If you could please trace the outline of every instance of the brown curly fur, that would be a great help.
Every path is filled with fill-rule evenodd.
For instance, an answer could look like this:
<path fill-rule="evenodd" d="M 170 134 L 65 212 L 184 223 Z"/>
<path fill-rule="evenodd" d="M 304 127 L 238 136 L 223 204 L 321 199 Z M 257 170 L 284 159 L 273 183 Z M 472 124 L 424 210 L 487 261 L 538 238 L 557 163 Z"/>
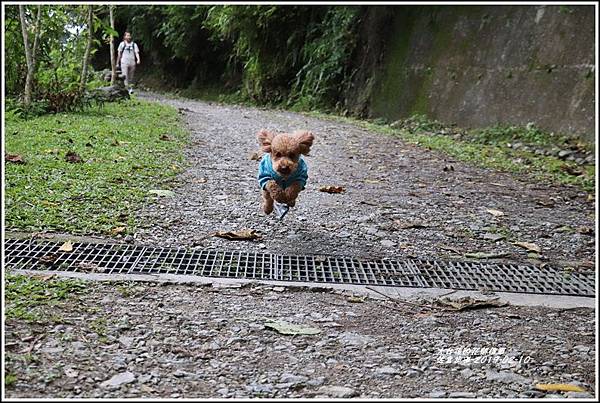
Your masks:
<path fill-rule="evenodd" d="M 263 152 L 270 153 L 273 164 L 273 169 L 284 178 L 297 170 L 301 153 L 307 156 L 314 140 L 313 134 L 309 131 L 299 130 L 291 134 L 287 133 L 276 133 L 263 129 L 258 132 L 257 138 Z M 283 190 L 274 180 L 267 182 L 265 188 L 262 192 L 262 197 L 263 201 L 262 206 L 263 210 L 266 214 L 270 214 L 273 209 L 273 200 L 293 207 L 299 194 L 302 189 L 300 183 L 296 182 Z"/>

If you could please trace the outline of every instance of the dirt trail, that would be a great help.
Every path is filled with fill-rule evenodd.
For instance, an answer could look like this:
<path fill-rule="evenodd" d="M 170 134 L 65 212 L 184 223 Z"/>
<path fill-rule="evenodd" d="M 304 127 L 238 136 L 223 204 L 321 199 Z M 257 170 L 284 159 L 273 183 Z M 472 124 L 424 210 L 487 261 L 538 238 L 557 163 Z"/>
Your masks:
<path fill-rule="evenodd" d="M 368 258 L 413 256 L 459 259 L 469 252 L 507 253 L 507 259 L 523 262 L 528 260 L 527 251 L 512 242 L 533 242 L 542 248 L 541 256 L 534 263 L 548 261 L 555 265 L 578 266 L 595 260 L 594 235 L 576 232 L 581 227 L 594 228 L 594 204 L 586 201 L 586 193 L 573 188 L 532 182 L 512 175 L 469 166 L 438 153 L 407 144 L 399 139 L 370 132 L 354 126 L 310 117 L 295 113 L 177 99 L 146 93 L 141 98 L 159 101 L 179 108 L 191 132 L 191 142 L 185 153 L 190 167 L 180 176 L 175 198 L 161 198 L 158 203 L 150 203 L 141 215 L 149 224 L 135 235 L 136 243 L 229 249 L 262 249 L 275 253 L 345 255 Z M 255 178 L 258 162 L 249 158 L 258 149 L 255 135 L 259 128 L 287 131 L 306 127 L 315 134 L 316 140 L 309 158 L 309 178 L 307 189 L 301 194 L 296 208 L 281 222 L 261 212 L 258 186 Z M 263 234 L 263 239 L 255 242 L 233 242 L 210 236 L 217 230 L 238 230 L 244 228 L 254 229 Z M 317 190 L 326 185 L 344 186 L 347 190 L 342 194 L 327 194 Z M 505 215 L 496 218 L 487 209 L 501 210 Z M 425 227 L 402 228 L 416 223 Z M 451 164 L 454 170 L 443 170 Z M 499 235 L 505 239 L 493 241 Z"/>
<path fill-rule="evenodd" d="M 561 309 L 510 306 L 459 312 L 429 311 L 418 299 L 403 303 L 365 298 L 322 289 L 306 290 L 253 284 L 243 287 L 88 282 L 84 294 L 70 296 L 64 303 L 40 306 L 40 322 L 12 318 L 5 325 L 6 368 L 13 379 L 6 389 L 7 397 L 112 397 L 212 398 L 229 397 L 356 397 L 367 398 L 434 397 L 593 397 L 595 380 L 595 311 L 589 308 Z M 509 240 L 532 241 L 542 246 L 544 257 L 555 259 L 593 259 L 592 236 L 555 232 L 555 226 L 592 226 L 591 207 L 573 190 L 518 181 L 513 177 L 444 160 L 440 155 L 344 124 L 333 123 L 291 113 L 190 101 L 159 99 L 181 109 L 193 135 L 186 153 L 190 166 L 179 178 L 175 197 L 149 203 L 140 215 L 150 224 L 136 233 L 135 243 L 233 249 L 240 248 L 295 254 L 339 254 L 369 257 L 444 256 L 443 244 L 459 251 L 508 251 L 513 259 L 525 260 L 525 253 L 504 240 L 496 244 L 479 238 L 493 226 L 506 232 Z M 258 188 L 255 178 L 257 162 L 248 158 L 256 148 L 255 133 L 261 127 L 280 130 L 310 128 L 318 138 L 310 158 L 309 185 L 293 211 L 281 223 L 260 213 Z M 213 231 L 245 228 L 259 230 L 265 237 L 257 242 L 232 242 L 209 236 Z M 283 335 L 265 326 L 268 320 L 280 320 L 321 330 L 317 335 Z M 545 393 L 535 389 L 536 383 L 569 383 L 582 387 L 587 392 Z M 443 350 L 471 348 L 467 355 L 478 362 L 444 362 Z M 347 193 L 335 195 L 318 192 L 320 185 L 345 185 Z M 555 208 L 541 208 L 535 200 L 555 198 Z M 399 224 L 421 221 L 427 228 L 400 229 Z M 501 209 L 506 215 L 494 218 L 485 208 Z M 502 349 L 499 354 L 482 354 L 480 348 Z M 453 164 L 455 171 L 443 172 L 446 164 Z M 482 362 L 497 357 L 501 362 Z"/>

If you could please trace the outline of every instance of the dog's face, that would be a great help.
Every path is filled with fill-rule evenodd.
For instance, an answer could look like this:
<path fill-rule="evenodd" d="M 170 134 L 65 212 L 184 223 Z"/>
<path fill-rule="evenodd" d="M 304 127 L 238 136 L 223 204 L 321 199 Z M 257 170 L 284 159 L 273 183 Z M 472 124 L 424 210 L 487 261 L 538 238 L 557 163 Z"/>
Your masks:
<path fill-rule="evenodd" d="M 265 153 L 270 153 L 273 165 L 273 169 L 280 175 L 285 177 L 296 171 L 298 167 L 299 159 L 301 154 L 308 155 L 314 139 L 313 134 L 307 131 L 296 131 L 291 134 L 286 133 L 278 134 L 262 129 L 258 134 L 258 141 Z"/>

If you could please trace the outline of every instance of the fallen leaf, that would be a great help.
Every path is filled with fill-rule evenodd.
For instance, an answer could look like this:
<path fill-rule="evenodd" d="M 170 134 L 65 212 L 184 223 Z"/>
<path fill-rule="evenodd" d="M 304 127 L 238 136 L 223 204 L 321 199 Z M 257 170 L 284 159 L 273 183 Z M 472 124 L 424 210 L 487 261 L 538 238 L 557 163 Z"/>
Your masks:
<path fill-rule="evenodd" d="M 66 154 L 65 158 L 66 162 L 73 163 L 82 163 L 83 161 L 81 157 L 77 154 L 74 152 L 70 151 Z"/>
<path fill-rule="evenodd" d="M 48 254 L 39 258 L 40 263 L 48 265 L 51 265 L 57 260 L 58 256 L 54 254 Z"/>
<path fill-rule="evenodd" d="M 164 134 L 160 136 L 160 140 L 167 141 L 172 141 L 173 139 L 167 135 L 165 134 Z"/>
<path fill-rule="evenodd" d="M 265 327 L 270 328 L 275 330 L 279 333 L 287 335 L 315 335 L 321 333 L 320 329 L 306 326 L 292 324 L 282 320 L 275 321 L 269 321 L 265 323 Z"/>
<path fill-rule="evenodd" d="M 5 154 L 5 161 L 8 162 L 19 164 L 25 164 L 25 162 L 22 156 L 17 154 Z"/>
<path fill-rule="evenodd" d="M 176 195 L 175 194 L 173 191 L 167 190 L 150 190 L 147 192 L 151 194 L 155 194 L 158 196 L 168 196 L 172 197 Z"/>
<path fill-rule="evenodd" d="M 69 252 L 73 251 L 73 246 L 71 242 L 70 241 L 66 241 L 59 249 L 59 251 L 65 252 Z"/>
<path fill-rule="evenodd" d="M 213 236 L 219 237 L 230 240 L 246 240 L 259 239 L 263 237 L 254 230 L 244 229 L 237 231 L 218 231 L 213 234 Z"/>
<path fill-rule="evenodd" d="M 574 231 L 573 228 L 572 228 L 568 226 L 562 226 L 555 230 L 558 232 L 572 232 Z"/>
<path fill-rule="evenodd" d="M 348 302 L 355 303 L 361 303 L 365 302 L 366 297 L 350 296 L 347 299 Z"/>
<path fill-rule="evenodd" d="M 482 237 L 483 239 L 492 241 L 493 242 L 497 242 L 501 240 L 505 239 L 505 236 L 498 234 L 489 233 L 485 233 Z"/>
<path fill-rule="evenodd" d="M 340 186 L 324 186 L 320 188 L 319 187 L 319 191 L 329 193 L 343 193 L 345 190 L 345 188 Z"/>
<path fill-rule="evenodd" d="M 251 153 L 250 157 L 250 160 L 255 160 L 257 161 L 261 159 L 262 157 L 262 152 L 258 151 Z"/>
<path fill-rule="evenodd" d="M 581 233 L 582 234 L 589 235 L 593 235 L 594 233 L 594 229 L 589 227 L 584 226 L 577 228 L 577 232 Z"/>
<path fill-rule="evenodd" d="M 88 272 L 99 272 L 101 273 L 105 271 L 105 269 L 97 266 L 97 264 L 93 263 L 83 262 L 79 262 L 77 266 L 83 271 Z"/>
<path fill-rule="evenodd" d="M 504 252 L 489 253 L 483 252 L 469 252 L 465 254 L 465 257 L 470 258 L 483 259 L 504 257 L 508 255 L 508 253 Z"/>
<path fill-rule="evenodd" d="M 529 251 L 539 253 L 541 252 L 541 248 L 537 245 L 533 243 L 527 242 L 515 242 L 514 245 L 521 247 Z"/>
<path fill-rule="evenodd" d="M 486 211 L 496 217 L 503 216 L 504 216 L 504 213 L 501 211 L 494 209 L 486 209 Z"/>
<path fill-rule="evenodd" d="M 458 249 L 450 246 L 444 245 L 439 245 L 440 249 L 445 250 L 447 250 L 453 252 L 457 254 L 459 254 L 462 252 Z"/>
<path fill-rule="evenodd" d="M 573 167 L 569 165 L 563 165 L 561 168 L 562 170 L 570 175 L 575 176 L 579 176 L 583 175 L 584 172 L 581 170 L 577 168 Z"/>
<path fill-rule="evenodd" d="M 490 299 L 481 299 L 468 296 L 454 298 L 450 297 L 446 297 L 435 299 L 434 302 L 436 305 L 448 308 L 454 310 L 458 311 L 470 309 L 475 309 L 493 307 L 500 307 L 508 305 L 508 302 L 504 301 L 500 301 L 499 297 Z"/>
<path fill-rule="evenodd" d="M 568 384 L 537 384 L 536 383 L 535 388 L 539 390 L 550 391 L 562 391 L 585 392 L 586 390 L 576 385 Z"/>
<path fill-rule="evenodd" d="M 544 207 L 554 207 L 555 203 L 553 200 L 549 199 L 545 200 L 537 200 L 536 203 Z"/>
<path fill-rule="evenodd" d="M 410 223 L 403 223 L 402 221 L 398 220 L 394 220 L 394 223 L 398 225 L 401 229 L 421 228 L 426 228 L 429 226 L 419 221 L 417 221 Z"/>
<path fill-rule="evenodd" d="M 116 227 L 111 230 L 111 233 L 114 235 L 120 234 L 125 232 L 126 231 L 126 227 L 122 227 Z"/>
<path fill-rule="evenodd" d="M 195 183 L 207 183 L 208 179 L 204 177 L 201 178 L 195 179 L 192 181 Z"/>

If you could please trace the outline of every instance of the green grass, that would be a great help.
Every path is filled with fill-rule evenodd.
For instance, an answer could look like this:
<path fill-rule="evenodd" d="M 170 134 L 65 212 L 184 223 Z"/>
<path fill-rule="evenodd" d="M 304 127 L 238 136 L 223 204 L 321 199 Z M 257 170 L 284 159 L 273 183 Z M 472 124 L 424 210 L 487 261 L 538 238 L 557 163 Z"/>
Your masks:
<path fill-rule="evenodd" d="M 351 124 L 382 134 L 398 137 L 409 143 L 433 150 L 442 152 L 458 160 L 478 166 L 521 175 L 544 181 L 548 180 L 561 184 L 574 185 L 588 192 L 595 192 L 595 165 L 587 165 L 579 168 L 575 163 L 561 160 L 552 156 L 545 156 L 518 149 L 506 148 L 506 141 L 521 141 L 532 144 L 550 146 L 558 144 L 564 141 L 564 137 L 554 137 L 538 130 L 522 128 L 505 128 L 497 127 L 470 131 L 463 133 L 460 139 L 445 135 L 436 135 L 432 133 L 438 128 L 434 122 L 422 122 L 426 127 L 422 129 L 417 126 L 417 130 L 396 129 L 385 124 L 317 112 L 306 112 L 310 116 Z M 579 176 L 571 175 L 564 170 L 568 167 L 583 170 L 583 175 Z"/>
<path fill-rule="evenodd" d="M 45 306 L 53 305 L 85 290 L 85 284 L 79 280 L 54 278 L 46 279 L 22 275 L 7 273 L 5 276 L 5 314 L 6 319 L 19 319 L 27 321 L 32 321 L 51 320 L 52 318 L 42 312 L 41 308 Z"/>
<path fill-rule="evenodd" d="M 74 233 L 96 233 L 111 234 L 115 228 L 124 227 L 123 233 L 132 233 L 136 228 L 135 212 L 142 204 L 149 189 L 168 189 L 170 180 L 181 170 L 183 161 L 182 150 L 186 135 L 176 109 L 168 106 L 137 100 L 131 100 L 118 103 L 110 103 L 81 112 L 42 116 L 26 120 L 12 118 L 6 121 L 5 142 L 5 153 L 22 155 L 26 164 L 6 163 L 6 193 L 5 200 L 6 224 L 8 228 L 29 231 L 50 230 Z M 71 163 L 64 161 L 68 151 L 76 152 L 83 159 L 84 163 Z M 167 135 L 172 141 L 160 140 L 161 135 Z"/>
<path fill-rule="evenodd" d="M 5 378 L 4 383 L 6 388 L 11 387 L 16 383 L 17 379 L 17 378 L 15 375 L 8 373 L 5 374 Z"/>

